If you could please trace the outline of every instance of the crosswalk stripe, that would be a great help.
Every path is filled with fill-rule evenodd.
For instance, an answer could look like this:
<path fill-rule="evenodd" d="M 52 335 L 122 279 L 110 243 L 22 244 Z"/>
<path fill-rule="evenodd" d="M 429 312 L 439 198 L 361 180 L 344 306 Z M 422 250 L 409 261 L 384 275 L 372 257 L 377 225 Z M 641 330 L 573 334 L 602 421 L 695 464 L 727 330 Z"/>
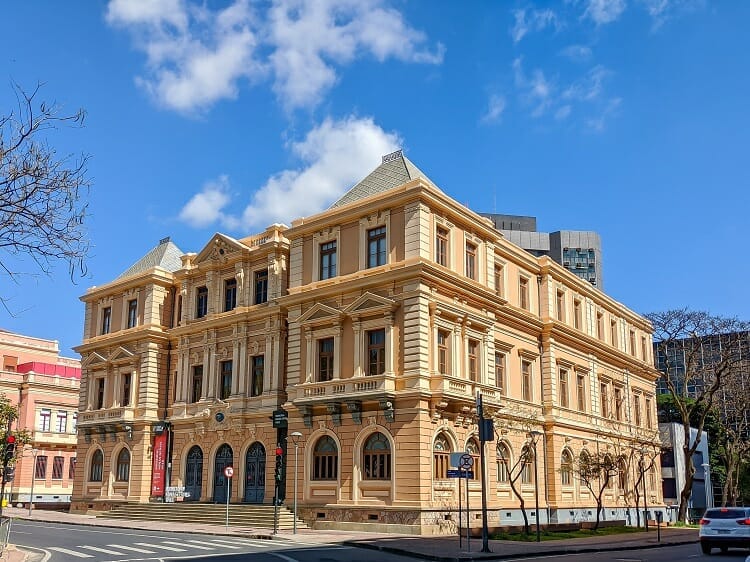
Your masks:
<path fill-rule="evenodd" d="M 270 540 L 259 540 L 243 539 L 242 541 L 238 541 L 237 544 L 251 546 L 260 546 L 265 548 L 270 546 L 274 544 L 278 545 L 282 543 L 274 543 Z"/>
<path fill-rule="evenodd" d="M 60 547 L 48 547 L 48 550 L 51 550 L 72 556 L 80 558 L 89 558 L 95 556 L 88 554 L 79 552 Z"/>
<path fill-rule="evenodd" d="M 213 544 L 217 547 L 233 549 L 241 549 L 243 546 L 237 546 L 235 542 L 225 541 L 217 539 L 212 539 L 210 540 L 202 541 L 201 544 Z"/>
<path fill-rule="evenodd" d="M 184 541 L 180 542 L 172 541 L 163 541 L 163 544 L 167 544 L 187 546 L 191 548 L 202 550 L 215 550 L 218 546 L 205 546 L 206 542 L 201 542 L 198 544 L 193 544 L 199 541 Z"/>
<path fill-rule="evenodd" d="M 162 545 L 163 544 L 146 543 L 136 542 L 135 545 L 151 548 L 161 549 L 169 551 L 178 552 L 185 552 L 186 549 L 168 546 Z"/>
<path fill-rule="evenodd" d="M 79 545 L 78 548 L 99 552 L 107 554 L 119 555 L 123 555 L 123 552 L 93 546 L 85 545 Z"/>
<path fill-rule="evenodd" d="M 130 546 L 113 544 L 107 545 L 107 546 L 123 550 L 132 551 L 142 553 L 146 553 L 153 554 L 154 551 L 141 548 L 138 548 Z"/>

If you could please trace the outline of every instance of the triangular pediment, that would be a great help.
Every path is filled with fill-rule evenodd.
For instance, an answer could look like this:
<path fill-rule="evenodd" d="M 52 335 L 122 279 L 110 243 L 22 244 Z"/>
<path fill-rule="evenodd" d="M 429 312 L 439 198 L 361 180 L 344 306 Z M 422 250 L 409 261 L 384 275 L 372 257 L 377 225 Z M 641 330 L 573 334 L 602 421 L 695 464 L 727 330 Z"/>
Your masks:
<path fill-rule="evenodd" d="M 129 360 L 133 358 L 135 354 L 123 347 L 119 347 L 110 355 L 109 360 L 111 362 L 116 362 L 120 361 Z"/>
<path fill-rule="evenodd" d="M 86 368 L 94 365 L 106 363 L 108 359 L 96 352 L 90 352 L 86 357 L 81 363 L 82 367 Z"/>
<path fill-rule="evenodd" d="M 194 260 L 194 264 L 197 264 L 208 261 L 225 260 L 235 253 L 249 250 L 249 248 L 237 240 L 221 233 L 216 233 L 198 254 Z"/>
<path fill-rule="evenodd" d="M 358 315 L 383 312 L 390 311 L 396 308 L 397 304 L 395 301 L 370 292 L 366 292 L 358 298 L 346 308 L 344 312 L 350 315 Z"/>
<path fill-rule="evenodd" d="M 317 303 L 298 318 L 297 322 L 300 324 L 322 323 L 329 322 L 338 322 L 342 316 L 341 311 L 321 303 Z"/>

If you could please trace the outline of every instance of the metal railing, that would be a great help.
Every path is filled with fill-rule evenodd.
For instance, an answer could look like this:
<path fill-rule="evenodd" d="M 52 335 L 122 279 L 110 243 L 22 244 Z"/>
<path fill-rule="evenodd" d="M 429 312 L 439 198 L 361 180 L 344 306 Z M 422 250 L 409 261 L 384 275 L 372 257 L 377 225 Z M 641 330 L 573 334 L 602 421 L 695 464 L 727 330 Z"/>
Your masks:
<path fill-rule="evenodd" d="M 0 553 L 4 552 L 5 548 L 8 543 L 11 527 L 11 518 L 3 516 L 4 517 L 0 517 Z"/>

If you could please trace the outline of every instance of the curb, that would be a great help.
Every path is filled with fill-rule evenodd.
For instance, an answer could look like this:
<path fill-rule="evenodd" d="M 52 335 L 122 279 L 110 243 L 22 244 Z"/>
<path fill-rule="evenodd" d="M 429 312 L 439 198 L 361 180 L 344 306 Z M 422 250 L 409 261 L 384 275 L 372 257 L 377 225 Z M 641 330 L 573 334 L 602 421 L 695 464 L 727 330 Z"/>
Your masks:
<path fill-rule="evenodd" d="M 479 560 L 497 560 L 546 557 L 597 552 L 609 552 L 637 550 L 696 544 L 700 541 L 696 539 L 694 540 L 677 541 L 666 543 L 644 544 L 614 547 L 572 547 L 549 550 L 543 552 L 503 554 L 481 553 L 477 552 L 477 556 L 468 556 L 448 557 L 416 552 L 400 548 L 385 546 L 369 543 L 359 543 L 355 541 L 345 541 L 341 544 L 389 553 L 438 562 L 473 562 Z"/>

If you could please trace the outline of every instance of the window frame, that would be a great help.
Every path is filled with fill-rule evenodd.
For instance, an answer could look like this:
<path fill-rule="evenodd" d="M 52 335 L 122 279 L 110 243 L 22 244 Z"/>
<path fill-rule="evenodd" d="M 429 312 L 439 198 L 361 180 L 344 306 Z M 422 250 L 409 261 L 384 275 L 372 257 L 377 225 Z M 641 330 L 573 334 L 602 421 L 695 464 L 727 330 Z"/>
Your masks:
<path fill-rule="evenodd" d="M 103 482 L 103 475 L 104 457 L 102 449 L 96 449 L 93 453 L 91 459 L 88 474 L 87 482 Z"/>
<path fill-rule="evenodd" d="M 238 286 L 237 279 L 234 277 L 224 279 L 224 303 L 223 312 L 229 312 L 233 310 L 237 307 L 237 300 Z"/>
<path fill-rule="evenodd" d="M 196 297 L 195 318 L 197 319 L 204 318 L 208 313 L 208 305 L 209 291 L 207 286 L 203 285 L 196 288 Z"/>
<path fill-rule="evenodd" d="M 384 327 L 367 330 L 365 334 L 366 342 L 367 369 L 366 376 L 378 376 L 386 373 L 386 330 Z M 382 341 L 373 341 L 373 337 L 382 333 Z M 375 359 L 373 363 L 373 358 Z"/>
<path fill-rule="evenodd" d="M 128 306 L 127 327 L 128 329 L 136 327 L 138 324 L 138 299 L 129 299 L 128 302 Z"/>
<path fill-rule="evenodd" d="M 559 406 L 568 409 L 570 404 L 569 397 L 569 369 L 566 367 L 558 367 L 558 396 Z"/>
<path fill-rule="evenodd" d="M 65 460 L 63 456 L 54 456 L 53 459 L 52 471 L 51 480 L 63 480 L 64 468 L 64 462 Z"/>
<path fill-rule="evenodd" d="M 334 238 L 329 240 L 319 243 L 318 268 L 319 266 L 317 280 L 325 280 L 333 278 L 337 276 L 337 267 L 338 239 Z M 325 248 L 330 245 L 332 247 Z"/>
<path fill-rule="evenodd" d="M 193 365 L 191 373 L 191 386 L 190 403 L 196 403 L 200 401 L 203 396 L 203 389 L 204 367 L 201 363 L 200 365 Z"/>
<path fill-rule="evenodd" d="M 390 481 L 392 478 L 392 460 L 391 443 L 387 436 L 381 431 L 376 431 L 367 437 L 362 447 L 362 479 L 368 481 Z M 374 442 L 378 444 L 385 444 L 384 448 L 373 447 Z"/>
<path fill-rule="evenodd" d="M 254 290 L 253 301 L 255 305 L 264 304 L 268 302 L 268 295 L 269 273 L 268 267 L 264 269 L 260 269 L 253 272 L 253 286 Z"/>
<path fill-rule="evenodd" d="M 369 269 L 382 266 L 388 264 L 388 242 L 387 229 L 386 225 L 378 225 L 366 230 L 366 268 Z M 373 247 L 375 251 L 373 254 Z"/>
<path fill-rule="evenodd" d="M 102 317 L 101 330 L 100 335 L 105 335 L 111 333 L 112 310 L 112 306 L 107 306 L 102 309 Z"/>
<path fill-rule="evenodd" d="M 533 363 L 530 359 L 521 357 L 521 376 L 522 390 L 521 394 L 523 400 L 529 402 L 533 401 L 534 396 L 533 387 Z M 524 368 L 528 365 L 528 369 Z"/>
<path fill-rule="evenodd" d="M 39 412 L 39 431 L 44 432 L 51 432 L 51 414 L 52 412 L 50 408 L 42 408 Z"/>
<path fill-rule="evenodd" d="M 261 355 L 256 355 L 251 358 L 251 373 L 250 396 L 253 397 L 257 397 L 262 395 L 263 391 L 265 368 L 265 357 L 262 353 Z"/>
<path fill-rule="evenodd" d="M 46 480 L 46 476 L 48 464 L 48 459 L 47 455 L 37 455 L 35 458 L 34 476 L 34 480 Z"/>
<path fill-rule="evenodd" d="M 437 368 L 438 374 L 445 375 L 449 374 L 450 357 L 449 353 L 450 345 L 450 331 L 438 327 L 437 332 L 436 348 L 437 346 Z"/>
<path fill-rule="evenodd" d="M 479 248 L 478 244 L 471 240 L 465 240 L 465 252 L 464 275 L 468 278 L 474 280 L 478 280 L 478 261 Z"/>
<path fill-rule="evenodd" d="M 449 267 L 450 229 L 438 223 L 435 230 L 435 262 L 439 265 L 445 267 Z"/>
<path fill-rule="evenodd" d="M 451 440 L 441 431 L 435 437 L 432 448 L 433 456 L 433 480 L 448 480 L 447 472 L 450 466 L 450 454 L 452 450 Z"/>
<path fill-rule="evenodd" d="M 317 339 L 316 348 L 316 367 L 315 372 L 316 378 L 316 382 L 328 382 L 334 379 L 335 371 L 336 353 L 335 336 L 326 336 Z M 330 343 L 330 350 L 323 349 Z"/>
<path fill-rule="evenodd" d="M 67 428 L 68 412 L 64 410 L 58 410 L 56 417 L 56 433 L 67 433 Z"/>
<path fill-rule="evenodd" d="M 521 274 L 519 277 L 519 308 L 525 310 L 530 311 L 530 297 L 529 284 L 530 278 Z"/>
<path fill-rule="evenodd" d="M 233 360 L 222 360 L 219 364 L 219 398 L 222 400 L 226 400 L 230 398 L 232 394 L 233 374 Z"/>
<path fill-rule="evenodd" d="M 326 434 L 321 436 L 317 439 L 313 448 L 313 452 L 311 466 L 311 480 L 316 481 L 338 481 L 338 475 L 339 451 L 338 445 L 332 436 Z M 332 443 L 333 449 L 322 449 L 323 442 L 327 445 Z"/>
<path fill-rule="evenodd" d="M 118 453 L 116 460 L 115 482 L 120 483 L 129 482 L 131 463 L 131 453 L 127 447 L 123 447 Z"/>
<path fill-rule="evenodd" d="M 132 400 L 131 401 L 132 394 L 132 373 L 122 373 L 121 392 L 121 407 L 130 407 Z"/>

